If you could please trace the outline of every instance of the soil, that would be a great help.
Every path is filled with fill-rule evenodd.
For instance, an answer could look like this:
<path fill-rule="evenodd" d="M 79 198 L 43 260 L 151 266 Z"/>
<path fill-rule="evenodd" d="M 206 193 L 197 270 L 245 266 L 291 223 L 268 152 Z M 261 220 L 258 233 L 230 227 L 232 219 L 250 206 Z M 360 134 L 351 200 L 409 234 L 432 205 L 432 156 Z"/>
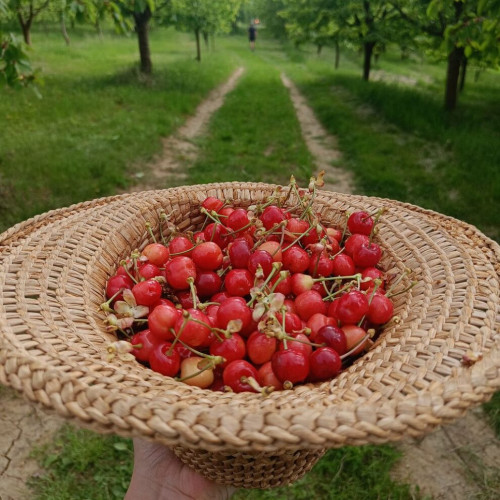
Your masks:
<path fill-rule="evenodd" d="M 484 419 L 481 409 L 474 409 L 453 424 L 442 427 L 420 440 L 408 440 L 398 444 L 403 454 L 401 461 L 393 472 L 395 478 L 418 486 L 421 492 L 439 500 L 461 500 L 479 498 L 500 498 L 500 491 L 494 488 L 499 486 L 500 442 Z M 26 483 L 27 478 L 40 473 L 38 465 L 29 455 L 33 447 L 49 441 L 63 423 L 63 419 L 47 413 L 25 401 L 12 390 L 0 387 L 0 500 L 22 500 L 30 498 Z M 227 82 L 212 92 L 207 99 L 174 135 L 164 140 L 162 155 L 143 168 L 151 180 L 149 184 L 138 182 L 133 190 L 153 189 L 172 185 L 186 178 L 186 167 L 196 159 L 197 152 L 192 140 L 203 133 L 211 116 L 223 103 L 225 95 L 234 88 L 244 69 L 239 68 Z M 288 88 L 307 144 L 315 160 L 317 172 L 325 169 L 326 189 L 341 192 L 352 192 L 353 182 L 351 175 L 338 166 L 342 156 L 336 148 L 336 140 L 325 131 L 296 87 L 286 76 L 282 75 L 283 84 Z"/>

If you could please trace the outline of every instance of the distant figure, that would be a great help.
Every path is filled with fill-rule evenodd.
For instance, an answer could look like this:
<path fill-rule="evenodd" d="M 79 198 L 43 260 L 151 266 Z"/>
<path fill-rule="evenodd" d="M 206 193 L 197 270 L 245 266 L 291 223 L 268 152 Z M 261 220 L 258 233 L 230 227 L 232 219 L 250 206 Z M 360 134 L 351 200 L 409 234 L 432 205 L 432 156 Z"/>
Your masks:
<path fill-rule="evenodd" d="M 256 28 L 253 23 L 251 23 L 248 29 L 249 40 L 250 44 L 250 48 L 253 52 L 255 49 L 256 32 Z"/>

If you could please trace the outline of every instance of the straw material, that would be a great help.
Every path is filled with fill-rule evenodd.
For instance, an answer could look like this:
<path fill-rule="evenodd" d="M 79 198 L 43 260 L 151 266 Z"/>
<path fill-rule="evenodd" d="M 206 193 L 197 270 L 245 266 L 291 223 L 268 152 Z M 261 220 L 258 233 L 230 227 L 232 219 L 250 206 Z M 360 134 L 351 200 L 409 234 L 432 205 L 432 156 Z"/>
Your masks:
<path fill-rule="evenodd" d="M 342 224 L 346 211 L 386 209 L 377 239 L 384 251 L 383 268 L 390 272 L 411 268 L 418 276 L 418 285 L 393 299 L 400 322 L 387 327 L 370 351 L 332 381 L 276 392 L 266 398 L 254 393 L 237 394 L 213 392 L 179 383 L 132 362 L 106 359 L 106 347 L 115 338 L 106 331 L 99 305 L 103 300 L 105 284 L 121 259 L 147 243 L 146 221 L 157 231 L 159 211 L 171 213 L 180 229 L 192 229 L 203 222 L 198 205 L 208 194 L 233 200 L 236 205 L 245 206 L 268 199 L 275 187 L 266 184 L 237 182 L 185 187 L 137 193 L 91 201 L 38 216 L 20 224 L 0 235 L 0 382 L 21 391 L 26 398 L 98 432 L 142 437 L 173 447 L 180 458 L 213 479 L 238 485 L 266 487 L 293 481 L 302 475 L 327 448 L 394 441 L 407 436 L 420 436 L 462 415 L 467 409 L 488 400 L 500 386 L 499 284 L 500 247 L 473 227 L 449 217 L 396 201 L 320 191 L 315 204 L 325 223 Z M 481 359 L 469 366 L 462 361 L 469 352 L 480 353 Z"/>

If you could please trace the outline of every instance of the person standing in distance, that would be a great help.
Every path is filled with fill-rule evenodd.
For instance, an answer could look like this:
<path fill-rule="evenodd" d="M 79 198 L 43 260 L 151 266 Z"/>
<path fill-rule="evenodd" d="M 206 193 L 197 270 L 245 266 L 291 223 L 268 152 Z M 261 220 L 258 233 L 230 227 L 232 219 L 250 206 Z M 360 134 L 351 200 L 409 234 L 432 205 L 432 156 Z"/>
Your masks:
<path fill-rule="evenodd" d="M 253 52 L 255 50 L 256 30 L 255 24 L 251 23 L 248 29 L 249 40 L 250 44 L 250 48 Z"/>

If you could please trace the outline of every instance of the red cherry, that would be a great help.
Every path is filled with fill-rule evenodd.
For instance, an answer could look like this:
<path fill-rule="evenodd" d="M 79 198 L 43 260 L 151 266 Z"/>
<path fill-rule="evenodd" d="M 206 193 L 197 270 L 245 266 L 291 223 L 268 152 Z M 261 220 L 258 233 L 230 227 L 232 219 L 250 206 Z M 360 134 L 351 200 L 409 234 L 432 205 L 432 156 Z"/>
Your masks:
<path fill-rule="evenodd" d="M 211 297 L 219 291 L 221 287 L 222 281 L 219 275 L 213 271 L 205 270 L 198 270 L 197 273 L 196 278 L 194 282 L 197 292 L 200 297 Z"/>
<path fill-rule="evenodd" d="M 173 253 L 174 254 L 181 254 L 184 256 L 191 256 L 191 249 L 195 246 L 187 237 L 181 236 L 175 236 L 170 242 L 168 247 L 171 257 Z"/>
<path fill-rule="evenodd" d="M 159 267 L 163 267 L 169 258 L 170 254 L 169 249 L 165 245 L 158 243 L 150 243 L 143 249 L 142 254 L 143 256 L 147 257 L 148 261 L 153 264 Z"/>
<path fill-rule="evenodd" d="M 291 276 L 292 290 L 293 294 L 297 296 L 307 291 L 311 290 L 314 284 L 314 279 L 309 275 L 301 273 L 296 273 Z"/>
<path fill-rule="evenodd" d="M 370 240 L 368 236 L 361 234 L 353 234 L 347 238 L 345 242 L 344 249 L 346 254 L 352 257 L 356 249 L 364 243 L 369 244 Z"/>
<path fill-rule="evenodd" d="M 230 320 L 236 319 L 240 319 L 244 328 L 251 324 L 252 320 L 252 312 L 242 297 L 229 297 L 221 303 L 217 312 L 217 324 L 221 329 L 225 329 Z"/>
<path fill-rule="evenodd" d="M 148 328 L 139 332 L 134 335 L 130 338 L 130 343 L 139 347 L 133 349 L 131 352 L 137 360 L 144 362 L 148 362 L 152 351 L 156 345 L 160 343 L 158 337 L 154 336 Z"/>
<path fill-rule="evenodd" d="M 115 275 L 108 279 L 106 286 L 106 294 L 107 298 L 110 298 L 116 294 L 120 291 L 124 289 L 133 289 L 134 283 L 131 278 L 127 275 L 119 274 L 120 275 Z M 117 296 L 116 299 L 121 300 L 122 296 Z"/>
<path fill-rule="evenodd" d="M 375 293 L 371 298 L 369 309 L 367 315 L 367 319 L 372 323 L 376 325 L 383 324 L 387 322 L 392 318 L 394 310 L 393 304 L 391 300 L 384 295 L 379 293 Z"/>
<path fill-rule="evenodd" d="M 258 371 L 258 381 L 260 385 L 264 387 L 266 386 L 270 386 L 277 390 L 283 390 L 283 385 L 277 378 L 272 369 L 272 364 L 269 360 L 261 366 Z"/>
<path fill-rule="evenodd" d="M 254 331 L 247 340 L 247 351 L 249 359 L 256 365 L 260 365 L 269 361 L 276 350 L 277 346 L 277 340 L 258 331 Z"/>
<path fill-rule="evenodd" d="M 247 268 L 249 259 L 251 255 L 251 246 L 246 238 L 239 237 L 229 244 L 228 248 L 228 252 L 231 264 L 235 268 Z"/>
<path fill-rule="evenodd" d="M 314 381 L 321 381 L 333 378 L 341 371 L 342 363 L 340 356 L 335 350 L 330 347 L 320 347 L 313 352 L 309 357 L 310 367 L 310 378 Z"/>
<path fill-rule="evenodd" d="M 289 381 L 295 384 L 301 382 L 305 381 L 309 373 L 309 362 L 308 357 L 301 351 L 290 349 L 277 351 L 273 355 L 271 360 L 273 372 L 281 382 Z"/>
<path fill-rule="evenodd" d="M 217 269 L 221 266 L 223 259 L 222 249 L 214 242 L 207 241 L 199 244 L 193 249 L 191 257 L 195 264 L 202 270 L 213 270 Z"/>
<path fill-rule="evenodd" d="M 326 344 L 326 346 L 333 348 L 339 355 L 343 355 L 347 350 L 347 343 L 346 336 L 343 330 L 335 325 L 331 325 L 327 324 L 319 329 L 316 336 L 312 339 L 315 343 Z"/>
<path fill-rule="evenodd" d="M 248 269 L 254 276 L 259 265 L 261 266 L 263 273 L 264 277 L 266 277 L 272 272 L 273 259 L 272 255 L 268 251 L 264 250 L 257 250 L 251 254 L 248 261 Z"/>
<path fill-rule="evenodd" d="M 302 320 L 306 321 L 315 313 L 320 313 L 325 314 L 327 310 L 327 306 L 318 292 L 313 290 L 309 290 L 298 295 L 295 300 L 295 305 L 297 309 L 297 313 Z"/>
<path fill-rule="evenodd" d="M 286 349 L 298 351 L 303 353 L 307 358 L 312 353 L 313 347 L 310 342 L 308 337 L 304 333 L 299 333 L 293 338 L 296 340 L 286 340 Z M 285 342 L 281 341 L 278 348 L 280 350 L 285 350 Z"/>
<path fill-rule="evenodd" d="M 154 278 L 149 280 L 143 281 L 138 283 L 133 286 L 132 291 L 137 304 L 139 305 L 150 306 L 154 305 L 161 297 L 162 291 L 162 286 Z"/>
<path fill-rule="evenodd" d="M 345 324 L 356 324 L 367 314 L 369 307 L 368 299 L 366 295 L 360 291 L 356 290 L 351 291 L 346 293 L 339 298 L 336 313 L 338 320 Z"/>
<path fill-rule="evenodd" d="M 226 248 L 231 239 L 228 235 L 229 229 L 219 223 L 211 223 L 207 225 L 204 231 L 205 238 L 208 243 L 210 241 L 215 243 L 222 249 Z"/>
<path fill-rule="evenodd" d="M 186 344 L 192 347 L 196 347 L 204 345 L 208 345 L 211 333 L 211 328 L 210 321 L 204 313 L 196 309 L 188 309 L 189 317 L 182 316 L 177 319 L 174 328 L 176 336 Z"/>
<path fill-rule="evenodd" d="M 308 269 L 311 260 L 308 253 L 298 245 L 294 245 L 283 252 L 283 269 L 288 270 L 292 273 L 302 273 Z"/>
<path fill-rule="evenodd" d="M 320 313 L 315 313 L 307 320 L 307 327 L 311 330 L 310 337 L 313 342 L 316 342 L 317 334 L 320 329 L 326 325 L 335 325 L 335 319 L 324 314 Z"/>
<path fill-rule="evenodd" d="M 223 380 L 225 385 L 230 387 L 235 393 L 244 392 L 257 392 L 241 378 L 253 377 L 256 381 L 258 377 L 257 370 L 252 364 L 244 360 L 234 360 L 226 366 L 223 372 Z"/>
<path fill-rule="evenodd" d="M 243 359 L 246 354 L 246 348 L 245 343 L 242 337 L 235 332 L 231 337 L 222 339 L 223 340 L 215 339 L 210 345 L 210 354 L 214 356 L 222 356 L 226 361 L 220 365 L 223 369 L 231 362 L 238 359 Z"/>
<path fill-rule="evenodd" d="M 365 268 L 366 267 L 373 267 L 377 265 L 380 260 L 382 252 L 379 244 L 367 242 L 362 244 L 355 249 L 352 256 L 354 262 L 356 266 Z"/>
<path fill-rule="evenodd" d="M 160 305 L 155 307 L 148 317 L 148 325 L 153 335 L 160 339 L 167 340 L 173 340 L 174 336 L 170 329 L 174 328 L 176 322 L 181 314 L 181 311 L 170 305 Z"/>
<path fill-rule="evenodd" d="M 180 366 L 180 357 L 177 351 L 171 348 L 172 344 L 168 342 L 157 344 L 151 353 L 149 361 L 152 370 L 167 376 L 174 377 L 179 372 Z"/>
<path fill-rule="evenodd" d="M 282 209 L 274 205 L 270 205 L 264 209 L 263 213 L 259 217 L 267 231 L 269 230 L 277 224 L 286 219 L 286 217 Z"/>
<path fill-rule="evenodd" d="M 145 279 L 149 279 L 153 278 L 162 274 L 158 266 L 155 265 L 149 262 L 147 262 L 139 267 L 139 273 L 140 277 Z"/>
<path fill-rule="evenodd" d="M 188 278 L 196 279 L 196 267 L 194 262 L 191 258 L 184 256 L 178 256 L 171 259 L 166 265 L 165 271 L 168 284 L 173 288 L 177 290 L 181 290 L 189 288 Z"/>
<path fill-rule="evenodd" d="M 367 334 L 366 330 L 362 328 L 355 325 L 345 325 L 341 328 L 345 332 L 347 347 L 347 351 L 349 351 L 355 347 L 358 346 L 353 352 L 352 355 L 356 355 L 362 353 L 368 344 L 368 339 L 362 342 L 362 340 Z"/>
<path fill-rule="evenodd" d="M 374 286 L 374 280 L 379 278 L 382 282 L 378 289 L 383 289 L 384 285 L 383 281 L 384 277 L 384 273 L 378 269 L 374 267 L 368 267 L 363 269 L 361 273 L 362 278 L 361 287 L 362 290 L 368 290 Z"/>
<path fill-rule="evenodd" d="M 230 228 L 234 231 L 241 231 L 244 227 L 248 226 L 249 222 L 247 210 L 241 208 L 237 208 L 232 212 L 226 220 L 225 225 Z"/>
<path fill-rule="evenodd" d="M 310 260 L 309 269 L 309 274 L 315 278 L 318 277 L 327 277 L 331 275 L 333 270 L 333 262 L 326 253 L 320 253 L 312 256 Z"/>
<path fill-rule="evenodd" d="M 285 241 L 294 241 L 298 238 L 302 236 L 310 227 L 309 223 L 305 220 L 296 218 L 291 218 L 287 221 L 286 228 L 287 232 L 293 234 L 285 234 Z M 297 242 L 301 242 L 300 238 Z"/>
<path fill-rule="evenodd" d="M 238 296 L 242 297 L 248 295 L 253 285 L 254 280 L 252 274 L 246 269 L 233 269 L 227 273 L 224 281 L 226 290 L 231 296 Z"/>
<path fill-rule="evenodd" d="M 348 219 L 347 224 L 349 230 L 351 234 L 357 233 L 366 235 L 370 235 L 374 226 L 374 222 L 371 216 L 367 212 L 363 211 L 358 211 L 351 214 Z"/>
<path fill-rule="evenodd" d="M 218 198 L 213 196 L 208 196 L 201 204 L 201 206 L 210 212 L 210 211 L 214 211 L 217 212 L 224 206 L 224 202 L 219 199 Z"/>
<path fill-rule="evenodd" d="M 332 274 L 339 276 L 352 276 L 355 272 L 355 267 L 354 263 L 352 259 L 349 255 L 343 253 L 335 256 L 332 262 L 333 266 L 332 267 Z"/>

